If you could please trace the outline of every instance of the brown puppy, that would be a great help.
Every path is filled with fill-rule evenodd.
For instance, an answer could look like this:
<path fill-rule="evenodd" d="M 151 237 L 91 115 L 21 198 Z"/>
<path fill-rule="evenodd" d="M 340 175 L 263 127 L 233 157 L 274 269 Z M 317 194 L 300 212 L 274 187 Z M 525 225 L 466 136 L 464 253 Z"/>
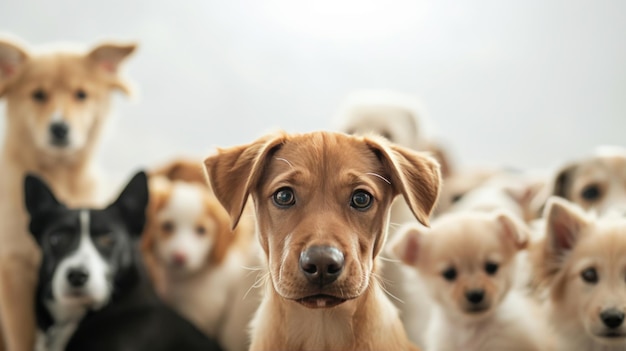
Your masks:
<path fill-rule="evenodd" d="M 23 180 L 26 173 L 33 172 L 44 178 L 61 200 L 71 206 L 95 204 L 97 179 L 92 169 L 92 156 L 109 109 L 111 92 L 117 89 L 127 93 L 129 89 L 118 73 L 118 68 L 127 56 L 134 51 L 136 45 L 101 44 L 86 52 L 56 51 L 36 54 L 13 42 L 0 40 L 0 97 L 6 98 L 7 120 L 3 151 L 0 157 L 0 200 L 0 318 L 7 348 L 12 351 L 32 351 L 35 331 L 33 303 L 37 267 L 39 260 L 39 253 L 31 236 L 27 232 L 26 214 L 23 208 Z M 0 339 L 0 348 L 5 344 Z"/>
<path fill-rule="evenodd" d="M 208 175 L 215 194 L 230 214 L 235 227 L 250 194 L 254 202 L 260 243 L 266 257 L 269 270 L 267 292 L 252 324 L 252 350 L 403 350 L 418 349 L 409 342 L 396 310 L 375 279 L 376 259 L 386 240 L 390 205 L 397 195 L 402 194 L 419 221 L 426 224 L 437 199 L 441 179 L 437 162 L 419 153 L 390 144 L 383 138 L 356 137 L 338 133 L 315 132 L 310 134 L 268 136 L 250 144 L 222 150 L 205 160 Z"/>

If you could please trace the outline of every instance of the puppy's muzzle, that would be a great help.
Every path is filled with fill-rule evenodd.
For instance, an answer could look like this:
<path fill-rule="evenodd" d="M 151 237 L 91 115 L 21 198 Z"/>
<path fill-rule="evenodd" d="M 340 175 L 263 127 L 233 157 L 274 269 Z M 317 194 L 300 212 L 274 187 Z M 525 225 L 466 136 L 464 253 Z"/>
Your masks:
<path fill-rule="evenodd" d="M 80 288 L 84 286 L 87 282 L 89 277 L 88 273 L 83 269 L 70 269 L 67 275 L 67 279 L 71 287 L 76 288 Z"/>
<path fill-rule="evenodd" d="M 623 324 L 625 316 L 624 312 L 617 309 L 612 308 L 603 311 L 600 313 L 600 317 L 603 323 L 607 328 L 611 329 L 615 329 L 619 328 Z"/>
<path fill-rule="evenodd" d="M 313 246 L 301 252 L 299 262 L 300 270 L 311 283 L 321 287 L 333 283 L 341 274 L 344 268 L 345 264 L 344 256 L 342 252 L 336 248 L 331 246 Z"/>
<path fill-rule="evenodd" d="M 51 137 L 51 143 L 56 146 L 66 146 L 69 142 L 69 133 L 70 129 L 68 124 L 64 122 L 55 122 L 50 124 L 49 128 L 49 132 Z"/>

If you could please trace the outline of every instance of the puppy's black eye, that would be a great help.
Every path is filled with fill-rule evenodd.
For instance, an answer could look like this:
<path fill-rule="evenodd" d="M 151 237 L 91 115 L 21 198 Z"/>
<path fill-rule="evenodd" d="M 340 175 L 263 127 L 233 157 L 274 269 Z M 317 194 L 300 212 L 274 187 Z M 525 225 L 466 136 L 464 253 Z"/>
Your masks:
<path fill-rule="evenodd" d="M 43 103 L 48 99 L 48 96 L 46 92 L 42 89 L 36 89 L 32 94 L 31 96 L 36 102 Z"/>
<path fill-rule="evenodd" d="M 277 207 L 286 208 L 293 206 L 296 202 L 294 193 L 292 189 L 288 187 L 284 187 L 279 189 L 273 194 L 272 199 L 274 203 Z"/>
<path fill-rule="evenodd" d="M 451 201 L 453 203 L 455 203 L 461 200 L 463 196 L 463 194 L 456 194 L 452 196 Z"/>
<path fill-rule="evenodd" d="M 499 265 L 495 263 L 491 262 L 487 262 L 484 268 L 487 274 L 488 273 L 490 275 L 495 275 L 497 272 L 499 268 Z"/>
<path fill-rule="evenodd" d="M 75 92 L 75 96 L 77 100 L 82 101 L 86 99 L 87 98 L 87 94 L 85 90 L 81 89 L 79 89 Z"/>
<path fill-rule="evenodd" d="M 204 226 L 198 225 L 195 229 L 197 235 L 200 236 L 204 236 L 206 233 L 206 228 Z"/>
<path fill-rule="evenodd" d="M 582 198 L 589 201 L 593 201 L 598 199 L 601 195 L 601 191 L 599 186 L 596 184 L 591 184 L 593 185 L 589 185 L 584 188 L 583 189 L 581 193 Z"/>
<path fill-rule="evenodd" d="M 451 267 L 443 271 L 442 275 L 445 279 L 449 281 L 453 281 L 455 280 L 457 276 L 457 272 L 455 268 L 453 267 Z"/>
<path fill-rule="evenodd" d="M 588 283 L 593 284 L 597 283 L 599 279 L 597 272 L 595 268 L 588 268 L 581 272 L 581 277 L 584 281 Z"/>
<path fill-rule="evenodd" d="M 166 221 L 162 223 L 161 227 L 162 231 L 168 234 L 173 232 L 174 230 L 174 224 L 170 221 Z"/>
<path fill-rule="evenodd" d="M 50 233 L 48 237 L 48 242 L 50 246 L 53 250 L 62 250 L 68 246 L 71 242 L 71 235 L 69 232 L 61 231 Z"/>
<path fill-rule="evenodd" d="M 105 234 L 97 235 L 94 239 L 96 246 L 106 249 L 112 248 L 115 242 L 115 238 L 109 233 Z"/>
<path fill-rule="evenodd" d="M 372 195 L 366 191 L 362 190 L 356 190 L 352 195 L 350 206 L 358 210 L 364 211 L 368 209 L 372 205 L 373 199 Z"/>

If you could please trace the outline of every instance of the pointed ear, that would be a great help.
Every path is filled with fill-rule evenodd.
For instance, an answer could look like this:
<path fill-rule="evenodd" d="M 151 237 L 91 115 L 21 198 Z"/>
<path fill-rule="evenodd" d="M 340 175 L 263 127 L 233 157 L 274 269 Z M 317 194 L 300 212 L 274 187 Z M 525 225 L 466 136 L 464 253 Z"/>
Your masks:
<path fill-rule="evenodd" d="M 28 53 L 18 45 L 9 41 L 4 40 L 0 40 L 0 98 L 7 91 L 9 86 L 19 74 L 24 65 L 29 58 Z"/>
<path fill-rule="evenodd" d="M 523 222 L 513 215 L 505 211 L 498 211 L 495 215 L 495 219 L 501 227 L 501 232 L 504 239 L 512 243 L 517 250 L 523 250 L 528 246 L 529 238 L 530 238 L 529 229 Z"/>
<path fill-rule="evenodd" d="M 256 186 L 263 169 L 266 160 L 287 138 L 283 132 L 277 135 L 271 135 L 261 138 L 250 144 L 224 149 L 218 149 L 217 154 L 206 158 L 204 162 L 205 170 L 214 193 L 219 201 L 230 215 L 232 229 L 236 228 L 252 188 Z"/>
<path fill-rule="evenodd" d="M 111 80 L 112 87 L 119 89 L 127 95 L 131 95 L 131 89 L 128 83 L 121 79 L 118 73 L 120 65 L 136 50 L 137 44 L 133 43 L 129 44 L 104 43 L 95 47 L 87 54 L 87 58 L 107 77 Z"/>
<path fill-rule="evenodd" d="M 398 230 L 394 239 L 389 243 L 390 250 L 393 255 L 398 258 L 407 265 L 416 267 L 423 244 L 423 236 L 426 231 L 428 231 L 428 228 L 422 227 L 418 224 L 409 224 Z"/>
<path fill-rule="evenodd" d="M 148 204 L 149 196 L 148 192 L 147 177 L 144 171 L 136 173 L 123 190 L 115 202 L 108 207 L 108 209 L 116 209 L 120 214 L 126 223 L 131 235 L 138 236 L 142 233 L 146 218 L 146 208 Z"/>
<path fill-rule="evenodd" d="M 544 217 L 546 221 L 546 239 L 548 244 L 546 248 L 551 255 L 561 257 L 565 255 L 574 248 L 580 236 L 580 234 L 589 224 L 586 214 L 580 208 L 566 200 L 556 197 L 551 197 L 548 201 Z"/>
<path fill-rule="evenodd" d="M 54 195 L 51 189 L 47 186 L 45 182 L 35 175 L 29 174 L 25 176 L 24 185 L 24 191 L 25 205 L 28 212 L 31 217 L 58 207 L 66 207 L 58 201 Z"/>
<path fill-rule="evenodd" d="M 392 144 L 388 143 L 382 139 L 374 138 L 365 138 L 365 141 L 368 145 L 378 156 L 388 169 L 392 178 L 392 186 L 397 194 L 402 194 L 409 207 L 419 222 L 426 226 L 429 224 L 429 217 L 435 205 L 439 195 L 441 180 L 440 168 L 438 163 L 433 159 L 425 154 L 411 150 Z"/>

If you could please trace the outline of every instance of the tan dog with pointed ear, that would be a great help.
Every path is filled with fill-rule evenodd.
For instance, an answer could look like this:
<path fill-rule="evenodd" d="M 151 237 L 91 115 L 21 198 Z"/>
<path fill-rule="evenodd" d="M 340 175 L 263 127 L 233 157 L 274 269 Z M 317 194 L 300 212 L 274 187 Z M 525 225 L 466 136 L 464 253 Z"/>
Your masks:
<path fill-rule="evenodd" d="M 23 178 L 27 172 L 37 173 L 48 183 L 63 202 L 71 206 L 92 205 L 96 198 L 97 180 L 92 168 L 92 157 L 109 110 L 111 91 L 118 90 L 128 94 L 129 88 L 118 72 L 121 64 L 135 49 L 135 44 L 124 45 L 109 43 L 99 45 L 86 52 L 55 51 L 35 54 L 12 41 L 0 40 L 0 96 L 6 99 L 7 119 L 3 150 L 0 159 L 2 174 L 0 178 L 0 275 L 0 318 L 7 348 L 12 351 L 32 351 L 34 342 L 34 292 L 39 253 L 27 229 L 22 190 Z"/>
<path fill-rule="evenodd" d="M 216 196 L 231 215 L 232 222 L 235 227 L 250 194 L 254 202 L 260 243 L 265 253 L 269 270 L 266 294 L 252 324 L 252 350 L 413 350 L 418 349 L 409 342 L 396 310 L 382 290 L 375 277 L 376 259 L 386 239 L 390 205 L 397 195 L 402 194 L 419 221 L 426 224 L 438 196 L 440 177 L 438 164 L 427 156 L 389 143 L 382 138 L 356 137 L 338 133 L 316 132 L 297 135 L 282 134 L 265 137 L 247 145 L 222 150 L 205 160 L 208 176 Z"/>

